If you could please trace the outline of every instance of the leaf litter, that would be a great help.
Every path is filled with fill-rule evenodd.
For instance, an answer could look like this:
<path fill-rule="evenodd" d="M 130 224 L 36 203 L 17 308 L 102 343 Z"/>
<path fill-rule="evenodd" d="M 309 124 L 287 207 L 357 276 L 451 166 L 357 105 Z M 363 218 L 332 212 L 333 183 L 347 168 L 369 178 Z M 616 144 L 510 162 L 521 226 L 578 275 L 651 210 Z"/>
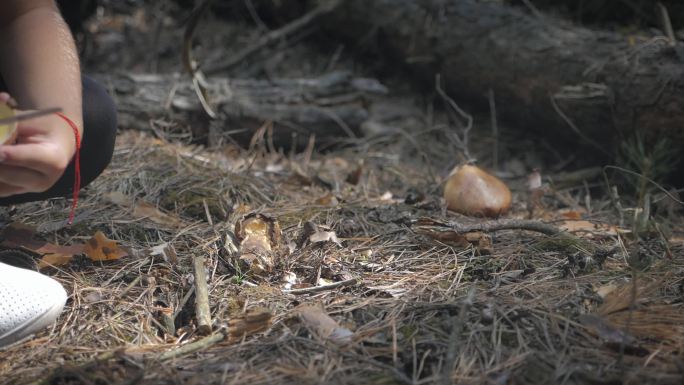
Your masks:
<path fill-rule="evenodd" d="M 361 162 L 353 148 L 305 159 L 262 150 L 204 151 L 198 160 L 194 146 L 160 141 L 142 132 L 122 132 L 112 166 L 85 193 L 79 210 L 87 215 L 76 225 L 38 233 L 33 226 L 61 220 L 69 202 L 28 203 L 19 207 L 15 217 L 26 218 L 26 227 L 11 225 L 4 232 L 2 246 L 26 248 L 38 257 L 71 255 L 68 262 L 46 272 L 64 284 L 71 297 L 55 328 L 40 332 L 35 340 L 0 351 L 0 373 L 6 383 L 118 383 L 163 384 L 172 379 L 188 384 L 235 383 L 432 383 L 448 381 L 455 383 L 583 383 L 626 378 L 639 383 L 678 383 L 681 377 L 678 361 L 682 345 L 681 273 L 684 269 L 684 247 L 673 242 L 669 258 L 656 241 L 646 244 L 652 260 L 649 268 L 636 273 L 615 234 L 622 229 L 571 207 L 572 215 L 563 215 L 564 204 L 544 202 L 544 217 L 556 214 L 555 223 L 579 222 L 562 236 L 515 229 L 456 231 L 476 227 L 482 220 L 446 212 L 435 187 L 440 181 L 427 176 L 422 166 L 378 154 L 401 151 L 381 146 Z M 198 336 L 195 315 L 193 256 L 203 254 L 214 334 Z M 525 199 L 514 199 L 510 218 L 528 217 Z M 283 170 L 306 170 L 306 178 L 293 178 L 287 171 L 265 172 L 280 164 Z M 239 163 L 229 156 L 253 160 Z M 86 253 L 95 259 L 72 257 Z"/>

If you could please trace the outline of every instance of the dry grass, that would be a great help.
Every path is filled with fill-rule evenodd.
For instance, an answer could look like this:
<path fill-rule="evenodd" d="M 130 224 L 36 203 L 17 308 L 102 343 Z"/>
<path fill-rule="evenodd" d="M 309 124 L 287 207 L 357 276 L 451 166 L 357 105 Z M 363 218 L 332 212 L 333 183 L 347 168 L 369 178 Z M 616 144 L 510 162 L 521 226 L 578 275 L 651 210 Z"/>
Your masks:
<path fill-rule="evenodd" d="M 632 271 L 619 253 L 609 256 L 602 266 L 584 270 L 568 264 L 568 256 L 556 251 L 540 251 L 530 246 L 544 236 L 520 231 L 500 231 L 494 238 L 494 255 L 479 255 L 474 248 L 454 248 L 413 232 L 406 221 L 421 216 L 445 219 L 426 173 L 409 162 L 387 155 L 395 152 L 383 143 L 365 152 L 364 178 L 357 187 L 343 182 L 356 165 L 355 149 L 316 157 L 306 166 L 301 158 L 268 153 L 257 148 L 250 152 L 209 151 L 173 144 L 136 132 L 124 132 L 119 139 L 113 165 L 83 195 L 77 225 L 42 233 L 50 240 L 65 243 L 83 240 L 99 229 L 131 250 L 130 256 L 108 264 L 79 260 L 49 273 L 64 284 L 71 296 L 57 325 L 32 340 L 0 352 L 0 379 L 9 384 L 219 384 L 329 383 L 414 384 L 431 383 L 496 384 L 681 383 L 682 310 L 681 293 L 684 253 L 681 246 L 673 246 L 674 258 L 656 261 L 639 279 L 651 283 L 647 290 L 636 290 L 638 301 L 627 300 L 615 293 L 632 293 Z M 297 239 L 306 220 L 333 228 L 342 240 L 342 247 L 330 242 L 306 245 L 284 256 L 272 274 L 263 279 L 240 272 L 225 238 L 241 215 L 254 210 L 279 219 L 286 241 Z M 197 253 L 207 256 L 212 317 L 218 327 L 254 307 L 268 308 L 275 317 L 269 330 L 234 343 L 221 343 L 161 363 L 160 354 L 202 338 L 194 334 L 191 257 Z M 334 320 L 354 332 L 351 343 L 338 344 L 318 338 L 294 316 L 293 308 L 301 303 L 320 303 Z M 596 291 L 612 283 L 616 286 L 605 322 L 634 337 L 631 347 L 606 344 L 606 334 L 579 323 L 580 314 L 597 313 L 603 301 Z M 109 202 L 107 195 L 115 190 L 154 204 L 183 221 L 166 225 L 135 217 L 130 210 Z M 68 202 L 57 200 L 20 206 L 13 219 L 36 225 L 57 224 L 64 219 Z M 355 286 L 296 296 L 282 291 L 285 272 L 295 273 L 301 281 L 314 284 L 318 276 L 337 282 L 352 276 L 360 279 Z M 331 183 L 338 205 L 324 205 L 316 201 L 331 192 L 321 184 L 305 185 L 290 172 L 293 164 Z M 411 188 L 429 192 L 427 201 L 412 205 L 380 198 L 388 190 L 400 198 Z M 149 249 L 164 242 L 174 246 L 179 263 L 150 255 Z M 177 332 L 169 336 L 161 314 L 174 314 Z M 611 247 L 616 240 L 605 236 L 597 243 Z"/>

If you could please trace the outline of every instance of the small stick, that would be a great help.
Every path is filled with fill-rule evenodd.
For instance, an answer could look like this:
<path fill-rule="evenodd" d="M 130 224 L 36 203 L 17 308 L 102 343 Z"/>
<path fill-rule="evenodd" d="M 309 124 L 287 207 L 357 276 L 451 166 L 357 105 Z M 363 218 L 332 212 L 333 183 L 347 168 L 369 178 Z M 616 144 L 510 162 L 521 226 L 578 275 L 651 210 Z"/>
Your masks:
<path fill-rule="evenodd" d="M 208 103 L 207 82 L 197 63 L 193 60 L 192 53 L 192 42 L 195 30 L 203 14 L 208 10 L 212 0 L 204 0 L 204 2 L 197 6 L 191 13 L 184 33 L 182 57 L 182 62 L 187 72 L 191 75 L 193 87 L 197 95 L 201 105 L 210 118 L 215 119 L 217 114 Z"/>
<path fill-rule="evenodd" d="M 0 125 L 10 124 L 16 122 L 35 118 L 51 114 L 58 112 L 62 112 L 62 108 L 58 107 L 51 107 L 53 108 L 48 108 L 29 112 L 16 115 L 9 117 L 0 119 Z"/>
<path fill-rule="evenodd" d="M 435 87 L 436 91 L 443 101 L 447 106 L 447 112 L 455 122 L 461 124 L 461 131 L 462 137 L 455 133 L 454 132 L 452 138 L 456 143 L 456 145 L 468 163 L 474 159 L 470 157 L 469 150 L 469 132 L 471 131 L 473 124 L 473 120 L 472 116 L 459 107 L 457 103 L 450 97 L 446 93 L 441 86 L 441 74 L 436 74 L 435 81 L 436 85 Z M 457 114 L 466 121 L 465 128 L 458 119 L 456 115 Z"/>
<path fill-rule="evenodd" d="M 471 287 L 466 298 L 462 301 L 459 314 L 452 317 L 451 322 L 451 330 L 449 335 L 447 351 L 442 369 L 442 379 L 441 383 L 447 385 L 452 384 L 451 374 L 457 358 L 460 346 L 459 339 L 461 331 L 465 325 L 468 312 L 474 301 L 475 293 L 474 287 Z"/>
<path fill-rule="evenodd" d="M 553 108 L 559 116 L 580 138 L 600 151 L 604 153 L 608 153 L 607 152 L 604 147 L 599 144 L 595 141 L 583 133 L 575 124 L 561 109 L 558 105 L 553 95 L 550 95 L 549 98 Z"/>
<path fill-rule="evenodd" d="M 535 5 L 529 0 L 522 0 L 522 1 L 525 5 L 531 12 L 534 16 L 543 21 L 544 19 L 543 15 Z"/>
<path fill-rule="evenodd" d="M 119 298 L 123 298 L 132 288 L 139 284 L 142 277 L 143 276 L 138 275 L 129 285 L 124 288 L 121 293 L 118 294 Z"/>
<path fill-rule="evenodd" d="M 227 335 L 226 329 L 222 329 L 214 333 L 194 342 L 182 346 L 178 348 L 163 353 L 158 356 L 158 360 L 162 362 L 181 357 L 210 347 L 224 340 Z"/>
<path fill-rule="evenodd" d="M 492 148 L 493 154 L 493 170 L 498 171 L 498 151 L 499 137 L 498 128 L 496 107 L 494 91 L 491 89 L 489 89 L 488 97 L 489 101 L 491 118 L 491 128 L 493 140 L 493 144 Z"/>
<path fill-rule="evenodd" d="M 252 4 L 252 0 L 245 0 L 244 2 L 247 9 L 256 25 L 258 26 L 258 28 L 264 31 L 269 31 L 269 28 L 267 26 L 263 21 L 256 10 L 253 3 Z"/>
<path fill-rule="evenodd" d="M 175 349 L 167 351 L 158 355 L 157 358 L 157 362 L 163 362 L 178 358 L 201 350 L 206 349 L 219 343 L 226 339 L 228 333 L 225 328 L 222 328 L 215 333 L 214 333 L 199 340 L 181 346 Z M 125 354 L 126 350 L 124 348 L 119 350 L 113 350 L 106 352 L 79 366 L 79 370 L 88 370 L 105 362 L 115 358 L 122 353 Z M 31 382 L 30 385 L 38 385 L 47 384 L 48 382 L 41 380 L 36 380 L 38 381 Z"/>
<path fill-rule="evenodd" d="M 194 274 L 195 280 L 195 294 L 196 316 L 198 332 L 203 335 L 210 334 L 212 330 L 211 323 L 212 325 L 209 303 L 207 281 L 204 263 L 205 259 L 202 255 L 193 257 Z"/>
<path fill-rule="evenodd" d="M 657 2 L 657 8 L 659 9 L 662 23 L 664 31 L 669 40 L 669 46 L 675 46 L 677 41 L 672 25 L 668 10 L 661 2 Z"/>
<path fill-rule="evenodd" d="M 163 311 L 162 309 L 160 316 L 161 316 L 162 324 L 166 332 L 169 336 L 173 336 L 177 333 L 176 332 L 175 324 L 172 311 Z"/>
<path fill-rule="evenodd" d="M 305 294 L 316 293 L 329 290 L 333 290 L 339 288 L 348 286 L 352 286 L 356 284 L 358 280 L 357 278 L 350 279 L 326 285 L 298 289 L 284 290 L 283 289 L 283 293 L 299 295 L 297 294 Z"/>
<path fill-rule="evenodd" d="M 183 310 L 188 302 L 191 296 L 194 294 L 195 290 L 195 286 L 194 285 L 190 287 L 188 291 L 183 297 L 175 311 L 173 315 L 173 319 L 175 320 Z"/>
<path fill-rule="evenodd" d="M 494 220 L 468 224 L 462 224 L 454 222 L 448 222 L 444 223 L 428 219 L 426 223 L 422 224 L 420 219 L 412 225 L 418 227 L 445 227 L 458 233 L 465 233 L 477 231 L 489 232 L 503 230 L 525 230 L 537 232 L 548 235 L 555 235 L 561 233 L 562 230 L 554 226 L 542 222 L 531 220 L 519 220 L 515 219 L 505 220 Z"/>

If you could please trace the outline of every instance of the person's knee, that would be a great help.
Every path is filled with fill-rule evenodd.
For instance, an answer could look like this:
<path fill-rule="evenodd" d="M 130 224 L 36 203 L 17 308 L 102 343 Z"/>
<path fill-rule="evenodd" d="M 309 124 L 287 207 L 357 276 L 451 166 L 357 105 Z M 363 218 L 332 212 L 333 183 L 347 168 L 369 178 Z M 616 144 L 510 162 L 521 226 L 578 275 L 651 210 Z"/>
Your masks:
<path fill-rule="evenodd" d="M 115 143 L 117 127 L 117 116 L 115 104 L 103 86 L 91 78 L 83 76 L 83 108 L 84 130 L 81 152 L 82 178 L 84 185 L 95 179 L 107 167 L 111 160 Z"/>

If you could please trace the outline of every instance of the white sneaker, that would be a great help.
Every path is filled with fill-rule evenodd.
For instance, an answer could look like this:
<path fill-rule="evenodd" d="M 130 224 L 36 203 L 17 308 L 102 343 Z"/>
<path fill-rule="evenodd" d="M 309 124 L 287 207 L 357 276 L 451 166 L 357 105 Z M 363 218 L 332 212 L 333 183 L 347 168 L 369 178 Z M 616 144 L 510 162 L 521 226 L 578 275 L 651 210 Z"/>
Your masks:
<path fill-rule="evenodd" d="M 4 263 L 0 263 L 0 348 L 22 339 L 52 324 L 57 319 L 65 304 L 68 295 L 58 281 L 34 271 L 15 267 Z"/>

